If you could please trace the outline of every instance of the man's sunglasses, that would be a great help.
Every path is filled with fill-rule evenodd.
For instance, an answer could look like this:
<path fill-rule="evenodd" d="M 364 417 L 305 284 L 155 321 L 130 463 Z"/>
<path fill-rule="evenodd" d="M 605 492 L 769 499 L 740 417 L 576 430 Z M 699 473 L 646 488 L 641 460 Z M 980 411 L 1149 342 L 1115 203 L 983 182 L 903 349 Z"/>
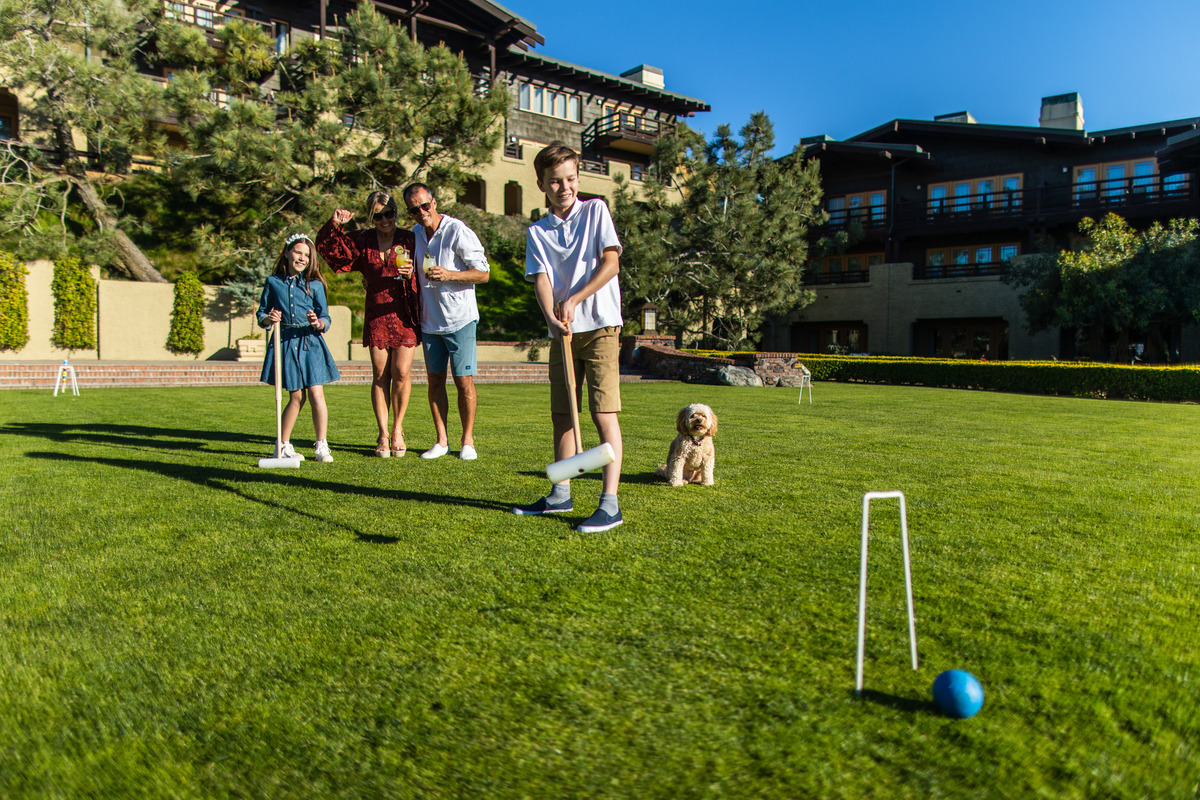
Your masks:
<path fill-rule="evenodd" d="M 434 201 L 432 200 L 419 205 L 408 207 L 408 211 L 409 215 L 415 217 L 419 215 L 420 213 L 429 211 Z"/>
<path fill-rule="evenodd" d="M 380 221 L 386 219 L 394 219 L 397 212 L 395 207 L 388 207 L 382 211 L 374 214 L 372 218 L 376 221 Z"/>

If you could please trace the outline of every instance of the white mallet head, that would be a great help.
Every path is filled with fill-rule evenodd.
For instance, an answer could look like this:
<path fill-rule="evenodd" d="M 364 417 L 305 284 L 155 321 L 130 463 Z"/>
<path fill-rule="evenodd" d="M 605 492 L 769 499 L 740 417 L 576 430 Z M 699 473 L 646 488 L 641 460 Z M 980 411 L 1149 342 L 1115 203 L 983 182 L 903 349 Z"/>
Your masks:
<path fill-rule="evenodd" d="M 601 468 L 615 461 L 616 457 L 612 446 L 607 442 L 571 457 L 553 463 L 547 466 L 546 473 L 551 483 L 558 483 L 576 477 L 589 471 Z"/>

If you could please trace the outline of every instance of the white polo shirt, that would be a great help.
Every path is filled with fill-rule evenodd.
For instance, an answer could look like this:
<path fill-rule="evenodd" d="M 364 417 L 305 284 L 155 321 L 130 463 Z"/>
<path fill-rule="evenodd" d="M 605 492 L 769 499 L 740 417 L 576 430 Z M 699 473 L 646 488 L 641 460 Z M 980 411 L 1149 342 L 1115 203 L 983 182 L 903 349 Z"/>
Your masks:
<path fill-rule="evenodd" d="M 426 254 L 431 255 L 439 266 L 452 271 L 465 271 L 470 269 L 491 272 L 482 244 L 476 234 L 460 220 L 442 213 L 438 229 L 431 239 L 427 238 L 424 226 L 418 223 L 413 229 L 416 241 L 414 257 L 418 269 L 423 266 Z M 418 278 L 422 294 L 421 325 L 423 333 L 440 334 L 451 333 L 480 318 L 475 295 L 475 285 L 449 279 L 437 283 L 426 279 L 422 268 Z"/>
<path fill-rule="evenodd" d="M 607 205 L 602 199 L 575 201 L 564 220 L 552 213 L 530 226 L 527 231 L 526 265 L 525 280 L 533 282 L 538 273 L 547 273 L 555 301 L 564 301 L 588 282 L 598 268 L 605 249 L 616 247 L 619 256 L 622 248 Z M 572 332 L 586 332 L 606 327 L 623 325 L 619 281 L 615 277 L 576 307 Z"/>

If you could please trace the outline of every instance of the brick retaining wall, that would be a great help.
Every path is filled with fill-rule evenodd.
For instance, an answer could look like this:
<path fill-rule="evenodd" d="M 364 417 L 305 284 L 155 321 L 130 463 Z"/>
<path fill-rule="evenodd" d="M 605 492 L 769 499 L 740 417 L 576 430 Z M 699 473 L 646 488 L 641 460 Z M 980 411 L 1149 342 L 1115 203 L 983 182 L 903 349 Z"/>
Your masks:
<path fill-rule="evenodd" d="M 260 385 L 261 363 L 219 362 L 180 363 L 176 362 L 91 362 L 73 363 L 79 388 Z M 58 376 L 59 362 L 0 362 L 0 389 L 53 389 Z M 475 381 L 480 384 L 511 383 L 548 383 L 546 363 L 503 362 L 479 364 Z M 369 385 L 372 377 L 371 367 L 368 363 L 344 362 L 338 364 L 341 385 Z M 413 384 L 425 384 L 427 380 L 423 368 L 413 368 L 412 379 Z M 622 382 L 643 381 L 643 374 L 632 371 L 622 371 Z"/>

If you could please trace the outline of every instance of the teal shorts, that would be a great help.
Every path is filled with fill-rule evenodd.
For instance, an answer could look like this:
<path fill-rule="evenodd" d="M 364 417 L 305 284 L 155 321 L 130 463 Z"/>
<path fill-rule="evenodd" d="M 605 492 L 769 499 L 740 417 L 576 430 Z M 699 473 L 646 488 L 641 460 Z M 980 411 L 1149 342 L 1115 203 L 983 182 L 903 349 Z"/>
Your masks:
<path fill-rule="evenodd" d="M 475 376 L 476 372 L 476 331 L 477 323 L 474 321 L 453 332 L 442 334 L 422 333 L 426 370 L 428 374 L 446 373 L 448 363 L 455 377 Z"/>

